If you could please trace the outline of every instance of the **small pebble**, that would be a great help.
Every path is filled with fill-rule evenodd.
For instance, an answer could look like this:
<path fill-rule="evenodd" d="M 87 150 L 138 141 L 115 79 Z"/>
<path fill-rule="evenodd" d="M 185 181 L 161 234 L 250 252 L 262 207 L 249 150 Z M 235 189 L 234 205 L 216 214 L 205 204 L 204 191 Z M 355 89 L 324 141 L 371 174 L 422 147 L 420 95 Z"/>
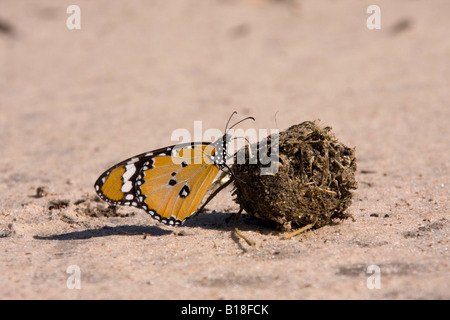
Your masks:
<path fill-rule="evenodd" d="M 36 196 L 37 198 L 41 198 L 47 196 L 49 193 L 48 187 L 45 186 L 41 186 L 36 189 Z"/>

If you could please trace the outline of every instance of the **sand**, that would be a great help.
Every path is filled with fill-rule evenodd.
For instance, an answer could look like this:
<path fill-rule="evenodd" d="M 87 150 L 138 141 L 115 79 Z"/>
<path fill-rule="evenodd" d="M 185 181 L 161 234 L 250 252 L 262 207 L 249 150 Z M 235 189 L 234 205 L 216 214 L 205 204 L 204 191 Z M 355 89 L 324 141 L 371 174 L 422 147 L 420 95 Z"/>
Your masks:
<path fill-rule="evenodd" d="M 69 30 L 66 26 L 68 3 L 57 1 L 2 1 L 0 13 L 0 299 L 449 299 L 450 91 L 449 1 L 376 1 L 381 9 L 381 30 L 369 30 L 366 25 L 368 1 L 233 0 L 195 1 L 75 1 L 81 10 L 81 30 Z M 112 165 L 131 156 L 176 143 L 170 139 L 173 131 L 184 127 L 192 132 L 195 119 L 202 122 L 203 128 L 223 128 L 233 110 L 241 117 L 255 116 L 256 122 L 242 124 L 246 128 L 277 128 L 281 130 L 302 121 L 320 119 L 322 124 L 331 126 L 339 141 L 356 149 L 359 187 L 348 211 L 356 219 L 335 223 L 283 241 L 279 232 L 244 214 L 239 222 L 240 230 L 257 244 L 252 248 L 232 233 L 232 223 L 226 220 L 238 209 L 228 187 L 207 206 L 207 212 L 188 220 L 184 226 L 175 228 L 158 223 L 142 210 L 129 208 L 108 211 L 106 204 L 97 201 L 93 185 L 98 176 Z"/>

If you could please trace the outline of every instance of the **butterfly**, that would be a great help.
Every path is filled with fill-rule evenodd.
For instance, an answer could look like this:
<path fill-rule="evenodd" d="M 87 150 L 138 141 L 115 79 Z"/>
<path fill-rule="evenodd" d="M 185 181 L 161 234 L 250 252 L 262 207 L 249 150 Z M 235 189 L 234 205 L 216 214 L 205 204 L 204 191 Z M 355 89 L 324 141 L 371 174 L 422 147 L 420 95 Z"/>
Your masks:
<path fill-rule="evenodd" d="M 233 156 L 228 154 L 227 148 L 232 138 L 228 130 L 245 120 L 254 118 L 249 116 L 237 122 L 227 130 L 228 125 L 232 117 L 237 112 L 233 112 L 227 123 L 224 135 L 214 142 L 194 142 L 174 145 L 140 154 L 125 160 L 115 165 L 103 173 L 97 180 L 94 185 L 97 195 L 103 200 L 114 205 L 131 206 L 143 209 L 155 219 L 167 225 L 180 225 L 197 211 L 198 207 L 208 190 L 218 172 L 226 168 L 231 172 L 225 161 Z"/>

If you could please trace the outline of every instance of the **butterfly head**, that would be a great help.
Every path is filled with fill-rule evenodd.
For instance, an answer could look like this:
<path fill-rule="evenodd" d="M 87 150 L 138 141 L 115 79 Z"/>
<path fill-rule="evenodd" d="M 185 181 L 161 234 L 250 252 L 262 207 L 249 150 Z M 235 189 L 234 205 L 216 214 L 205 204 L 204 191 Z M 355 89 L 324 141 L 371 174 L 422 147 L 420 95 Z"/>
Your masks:
<path fill-rule="evenodd" d="M 237 122 L 228 128 L 231 118 L 238 112 L 233 112 L 228 121 L 225 128 L 225 134 L 219 139 L 212 144 L 215 149 L 215 153 L 211 159 L 213 163 L 221 168 L 225 166 L 228 159 L 232 157 L 227 151 L 229 143 L 231 142 L 232 138 L 231 134 L 228 133 L 230 129 L 231 129 L 238 124 L 246 120 L 256 120 L 252 117 L 247 117 Z"/>

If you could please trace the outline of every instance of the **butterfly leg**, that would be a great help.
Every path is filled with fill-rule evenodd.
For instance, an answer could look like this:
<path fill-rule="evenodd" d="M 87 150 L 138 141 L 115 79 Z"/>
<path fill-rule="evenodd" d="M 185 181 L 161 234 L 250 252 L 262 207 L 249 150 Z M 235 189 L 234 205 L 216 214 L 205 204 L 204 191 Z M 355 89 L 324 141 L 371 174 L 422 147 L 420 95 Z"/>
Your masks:
<path fill-rule="evenodd" d="M 233 179 L 228 180 L 228 181 L 221 185 L 210 195 L 209 196 L 202 206 L 197 210 L 196 215 L 197 215 L 202 212 L 205 207 L 218 193 L 229 185 L 233 182 Z"/>
<path fill-rule="evenodd" d="M 214 181 L 211 185 L 211 189 L 216 187 L 217 185 L 221 185 L 224 180 L 228 175 L 229 177 L 229 173 L 222 170 L 222 171 L 219 177 L 216 179 Z M 230 179 L 228 178 L 226 179 L 224 183 Z"/>
<path fill-rule="evenodd" d="M 240 179 L 237 177 L 236 177 L 234 173 L 231 169 L 227 164 L 223 164 L 223 165 L 226 169 L 227 167 L 228 173 L 226 173 L 233 177 L 233 181 L 234 179 L 239 181 L 245 184 L 246 182 L 241 179 Z"/>

